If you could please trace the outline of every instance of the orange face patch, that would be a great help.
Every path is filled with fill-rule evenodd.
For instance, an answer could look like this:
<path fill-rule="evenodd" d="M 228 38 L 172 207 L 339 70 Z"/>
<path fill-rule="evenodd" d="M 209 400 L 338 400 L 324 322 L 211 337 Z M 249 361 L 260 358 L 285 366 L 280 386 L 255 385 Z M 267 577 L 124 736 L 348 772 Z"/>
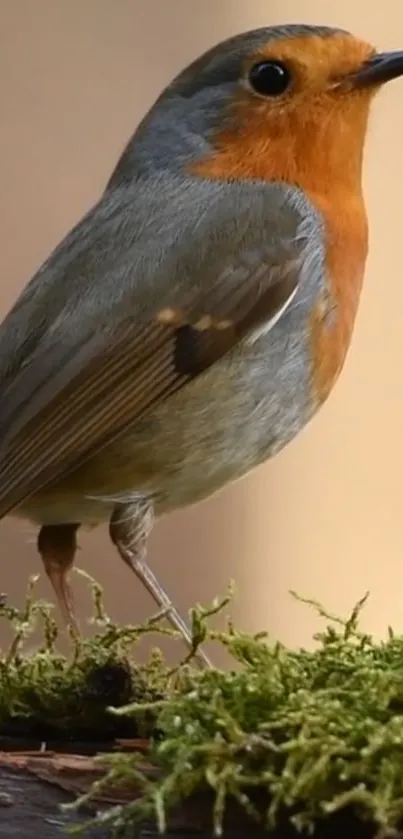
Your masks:
<path fill-rule="evenodd" d="M 373 46 L 349 34 L 335 33 L 334 35 L 325 37 L 315 34 L 280 40 L 269 43 L 250 56 L 245 65 L 245 72 L 255 63 L 264 60 L 277 61 L 284 61 L 293 72 L 295 83 L 295 90 L 299 91 L 306 95 L 319 91 L 323 92 L 342 79 L 354 72 L 376 52 Z"/>
<path fill-rule="evenodd" d="M 190 172 L 210 178 L 257 178 L 267 180 L 281 180 L 320 191 L 331 180 L 350 173 L 357 183 L 361 181 L 361 160 L 370 103 L 374 92 L 370 88 L 360 91 L 340 89 L 339 81 L 358 69 L 374 51 L 373 47 L 348 35 L 336 35 L 325 38 L 315 35 L 276 41 L 263 47 L 245 61 L 244 74 L 234 98 L 228 103 L 222 130 L 218 129 L 211 139 L 213 148 L 210 154 L 192 163 Z M 252 65 L 263 60 L 282 60 L 291 70 L 293 81 L 290 90 L 278 97 L 263 97 L 257 95 L 247 87 L 248 72 Z"/>
<path fill-rule="evenodd" d="M 268 44 L 248 59 L 245 66 L 245 79 L 252 64 L 264 60 L 280 60 L 288 64 L 294 82 L 284 96 L 262 98 L 241 84 L 236 96 L 228 105 L 230 118 L 212 139 L 213 148 L 211 154 L 191 164 L 191 174 L 214 179 L 255 179 L 284 182 L 301 188 L 320 212 L 325 224 L 327 268 L 331 297 L 335 304 L 334 323 L 329 324 L 322 311 L 324 302 L 320 300 L 307 325 L 309 331 L 312 359 L 312 396 L 321 402 L 327 397 L 342 367 L 353 329 L 363 278 L 367 253 L 367 219 L 362 193 L 362 161 L 370 104 L 375 91 L 368 89 L 356 91 L 340 84 L 341 80 L 358 69 L 374 52 L 373 47 L 349 35 L 336 35 L 326 38 L 316 35 L 281 40 Z"/>

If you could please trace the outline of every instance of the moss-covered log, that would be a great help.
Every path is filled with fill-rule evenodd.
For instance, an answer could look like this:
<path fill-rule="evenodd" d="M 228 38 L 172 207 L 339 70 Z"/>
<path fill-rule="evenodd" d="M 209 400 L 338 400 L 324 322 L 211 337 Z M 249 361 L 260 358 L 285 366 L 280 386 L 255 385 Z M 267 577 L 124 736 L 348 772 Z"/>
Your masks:
<path fill-rule="evenodd" d="M 13 754 L 5 755 L 0 753 L 0 839 L 63 839 L 69 836 L 69 828 L 80 826 L 80 839 L 112 839 L 113 828 L 87 824 L 96 807 L 98 814 L 104 809 L 135 797 L 136 791 L 126 788 L 109 795 L 105 790 L 103 801 L 94 802 L 94 806 L 74 813 L 63 811 L 63 805 L 74 800 L 77 791 L 83 792 L 99 775 L 99 770 L 95 767 L 91 758 L 74 755 L 56 755 L 52 757 L 26 756 Z M 171 812 L 164 839 L 214 839 L 211 796 L 196 795 Z M 234 801 L 228 803 L 221 839 L 297 839 L 301 835 L 286 821 L 270 833 L 250 819 Z M 377 830 L 370 823 L 360 820 L 350 809 L 336 814 L 317 827 L 309 839 L 374 839 Z M 122 839 L 159 839 L 160 835 L 156 826 L 148 821 L 135 825 L 129 824 L 123 832 Z"/>
<path fill-rule="evenodd" d="M 333 837 L 361 839 L 402 834 L 403 814 L 403 637 L 390 631 L 385 641 L 379 643 L 359 629 L 359 617 L 365 597 L 346 620 L 326 614 L 320 605 L 313 604 L 328 626 L 315 636 L 314 650 L 290 650 L 278 643 L 270 643 L 263 633 L 253 637 L 235 630 L 230 621 L 225 632 L 210 631 L 207 619 L 222 608 L 220 602 L 205 610 L 197 607 L 190 613 L 195 650 L 206 639 L 223 645 L 233 660 L 233 669 L 195 669 L 189 660 L 171 671 L 158 652 L 144 667 L 138 667 L 132 646 L 144 632 L 166 631 L 159 616 L 144 627 L 118 627 L 104 614 L 100 589 L 93 583 L 95 617 L 99 631 L 92 639 L 73 638 L 70 657 L 59 656 L 55 643 L 55 627 L 48 605 L 34 602 L 31 589 L 22 612 L 0 603 L 0 614 L 14 626 L 14 640 L 0 657 L 0 752 L 18 748 L 9 744 L 13 737 L 33 737 L 47 752 L 36 759 L 35 782 L 59 786 L 63 794 L 71 795 L 72 806 L 63 812 L 72 819 L 81 817 L 80 807 L 104 808 L 99 828 L 121 830 L 121 836 L 140 837 L 144 820 L 154 820 L 161 832 L 185 839 L 190 835 L 205 839 L 213 834 L 230 839 L 270 836 L 274 839 L 295 839 L 310 830 L 315 839 Z M 87 737 L 94 752 L 102 753 L 102 765 L 89 756 L 86 770 L 83 756 L 72 769 L 53 744 L 64 737 L 79 752 L 78 742 Z M 27 653 L 24 643 L 28 630 L 38 618 L 44 622 L 43 647 Z M 13 809 L 6 796 L 0 817 Z M 137 738 L 147 739 L 147 748 L 138 748 Z M 131 739 L 131 746 L 121 744 L 121 738 Z M 156 835 L 155 829 L 148 828 L 147 837 Z"/>

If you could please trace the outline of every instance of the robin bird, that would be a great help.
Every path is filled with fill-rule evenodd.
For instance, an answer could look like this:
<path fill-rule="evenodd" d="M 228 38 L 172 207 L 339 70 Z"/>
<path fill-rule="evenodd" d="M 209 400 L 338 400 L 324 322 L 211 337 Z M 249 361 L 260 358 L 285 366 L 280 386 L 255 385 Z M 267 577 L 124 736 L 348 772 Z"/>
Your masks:
<path fill-rule="evenodd" d="M 77 528 L 109 521 L 110 536 L 120 555 L 191 644 L 189 631 L 147 564 L 146 543 L 155 516 L 202 500 L 274 455 L 302 430 L 329 395 L 341 371 L 352 334 L 367 259 L 367 220 L 362 188 L 362 163 L 370 104 L 382 84 L 403 74 L 403 52 L 382 53 L 345 31 L 324 26 L 287 25 L 251 31 L 226 40 L 193 62 L 163 91 L 130 140 L 97 203 L 54 250 L 22 292 L 0 328 L 0 516 L 22 516 L 39 525 L 38 549 L 66 621 L 75 622 L 68 572 L 75 557 Z"/>

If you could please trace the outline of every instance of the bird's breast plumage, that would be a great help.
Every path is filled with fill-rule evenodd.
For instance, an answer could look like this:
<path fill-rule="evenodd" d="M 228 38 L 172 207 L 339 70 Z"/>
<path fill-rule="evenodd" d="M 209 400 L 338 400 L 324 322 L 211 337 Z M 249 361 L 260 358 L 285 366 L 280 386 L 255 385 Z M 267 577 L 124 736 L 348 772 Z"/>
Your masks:
<path fill-rule="evenodd" d="M 366 219 L 360 202 L 352 201 L 342 214 L 326 201 L 315 209 L 319 224 L 313 223 L 310 254 L 317 248 L 323 249 L 323 259 L 309 260 L 304 267 L 298 292 L 289 308 L 270 331 L 261 330 L 255 338 L 244 340 L 214 365 L 129 430 L 119 439 L 56 485 L 51 486 L 24 504 L 20 512 L 38 520 L 70 520 L 80 498 L 81 521 L 95 521 L 107 518 L 117 497 L 128 498 L 137 493 L 154 496 L 158 513 L 197 502 L 244 475 L 280 450 L 301 431 L 330 393 L 342 368 L 352 332 L 366 258 Z"/>
<path fill-rule="evenodd" d="M 308 329 L 312 370 L 312 397 L 321 405 L 330 393 L 342 369 L 351 340 L 363 282 L 368 248 L 368 238 L 367 219 L 362 194 L 338 195 L 337 188 L 332 196 L 324 196 L 316 200 L 320 207 L 325 221 L 324 230 L 326 249 L 326 265 L 327 287 L 325 296 L 320 295 L 312 309 L 308 323 Z"/>

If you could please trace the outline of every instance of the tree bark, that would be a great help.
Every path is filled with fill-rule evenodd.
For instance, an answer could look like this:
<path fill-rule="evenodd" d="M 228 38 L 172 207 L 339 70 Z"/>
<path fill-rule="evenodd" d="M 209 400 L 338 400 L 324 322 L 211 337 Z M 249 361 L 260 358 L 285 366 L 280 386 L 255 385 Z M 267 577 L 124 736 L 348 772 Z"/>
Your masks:
<path fill-rule="evenodd" d="M 112 832 L 104 827 L 84 827 L 85 823 L 98 812 L 112 806 L 134 800 L 138 792 L 133 785 L 105 790 L 90 807 L 78 813 L 61 812 L 60 804 L 74 801 L 77 796 L 87 791 L 92 783 L 104 774 L 103 769 L 90 756 L 47 752 L 0 752 L 0 839 L 62 839 L 67 836 L 66 829 L 73 825 L 82 825 L 81 839 L 112 839 Z M 170 814 L 168 827 L 163 839 L 214 839 L 212 825 L 212 797 L 201 793 L 182 803 Z M 302 839 L 288 820 L 270 834 L 261 825 L 249 819 L 243 808 L 233 801 L 226 808 L 222 839 L 273 839 Z M 334 814 L 318 823 L 312 839 L 331 839 L 341 836 L 345 839 L 374 839 L 377 832 L 371 823 L 361 821 L 358 814 L 348 809 Z M 161 839 L 155 825 L 149 823 L 127 829 L 123 839 Z"/>
<path fill-rule="evenodd" d="M 0 766 L 0 839 L 59 839 L 66 835 L 65 828 L 69 825 L 86 821 L 88 817 L 88 812 L 79 816 L 60 812 L 60 804 L 73 800 L 72 796 L 59 787 L 33 775 L 27 769 Z M 101 830 L 90 829 L 83 832 L 82 839 L 109 839 L 108 833 Z"/>
<path fill-rule="evenodd" d="M 60 805 L 72 801 L 79 795 L 87 791 L 92 783 L 102 776 L 102 768 L 95 765 L 91 756 L 46 752 L 17 753 L 13 752 L 0 752 L 0 839 L 62 839 L 69 825 L 84 824 L 99 810 L 132 800 L 137 796 L 134 788 L 123 788 L 107 790 L 96 801 L 93 808 L 87 808 L 78 814 L 61 812 Z M 171 815 L 165 839 L 214 839 L 211 822 L 212 802 L 204 796 L 194 798 Z M 267 833 L 262 827 L 250 822 L 245 813 L 231 807 L 228 813 L 223 839 L 267 839 Z M 148 823 L 140 826 L 128 828 L 124 839 L 159 839 L 159 833 L 154 824 Z M 112 832 L 103 827 L 83 828 L 80 839 L 112 839 Z"/>

